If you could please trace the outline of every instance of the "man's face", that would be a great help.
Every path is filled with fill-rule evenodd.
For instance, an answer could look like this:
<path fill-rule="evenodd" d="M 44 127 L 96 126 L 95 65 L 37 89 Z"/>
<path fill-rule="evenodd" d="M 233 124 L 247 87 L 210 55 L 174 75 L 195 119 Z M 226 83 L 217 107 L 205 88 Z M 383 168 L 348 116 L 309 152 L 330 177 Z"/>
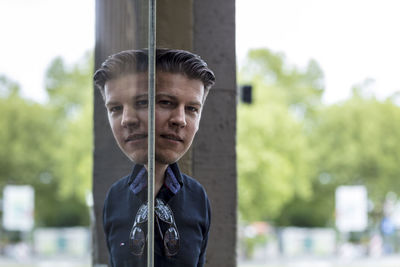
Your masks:
<path fill-rule="evenodd" d="M 155 159 L 156 163 L 167 165 L 175 162 L 181 158 L 190 146 L 199 127 L 203 102 L 204 86 L 200 80 L 190 80 L 185 75 L 157 72 L 156 87 L 155 112 Z M 147 72 L 137 74 L 130 74 L 105 82 L 105 103 L 111 128 L 118 145 L 128 158 L 139 164 L 147 164 L 148 150 L 147 143 L 148 121 L 148 105 Z"/>

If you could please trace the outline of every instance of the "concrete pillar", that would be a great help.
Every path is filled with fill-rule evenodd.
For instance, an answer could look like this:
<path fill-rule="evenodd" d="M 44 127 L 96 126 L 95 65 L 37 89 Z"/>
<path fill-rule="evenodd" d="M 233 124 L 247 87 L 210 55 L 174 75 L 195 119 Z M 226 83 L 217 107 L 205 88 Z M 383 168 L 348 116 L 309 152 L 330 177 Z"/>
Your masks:
<path fill-rule="evenodd" d="M 215 72 L 217 80 L 215 87 L 211 90 L 206 102 L 199 131 L 189 152 L 180 162 L 181 169 L 201 182 L 207 190 L 212 206 L 212 224 L 207 253 L 207 266 L 229 267 L 236 266 L 236 206 L 237 202 L 235 141 L 236 135 L 236 80 L 235 49 L 235 0 L 220 1 L 210 0 L 195 1 L 191 0 L 157 0 L 157 46 L 189 50 L 199 55 L 207 61 L 211 69 Z M 96 0 L 96 35 L 95 64 L 96 68 L 112 53 L 127 49 L 147 47 L 147 1 L 139 0 Z M 129 172 L 132 165 L 119 150 L 110 131 L 101 95 L 96 90 L 95 94 L 94 121 L 95 141 L 93 178 L 94 212 L 96 222 L 94 226 L 94 245 L 93 260 L 94 264 L 106 264 L 108 259 L 102 226 L 102 207 L 106 192 L 112 183 Z"/>
<path fill-rule="evenodd" d="M 236 266 L 236 217 L 237 211 L 236 146 L 236 74 L 235 51 L 235 0 L 229 0 L 223 1 L 207 0 L 193 2 L 193 51 L 203 57 L 214 71 L 217 81 L 206 101 L 199 132 L 193 147 L 193 176 L 205 186 L 211 201 L 212 209 L 212 223 L 211 234 L 207 252 L 207 266 L 223 267 Z"/>

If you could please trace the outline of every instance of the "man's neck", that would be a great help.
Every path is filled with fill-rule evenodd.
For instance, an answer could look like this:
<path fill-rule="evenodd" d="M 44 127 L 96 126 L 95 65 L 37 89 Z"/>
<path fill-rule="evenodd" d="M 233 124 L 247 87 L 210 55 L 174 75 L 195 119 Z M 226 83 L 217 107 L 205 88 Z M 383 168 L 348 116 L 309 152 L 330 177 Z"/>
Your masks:
<path fill-rule="evenodd" d="M 154 188 L 154 196 L 156 196 L 164 183 L 165 177 L 165 173 L 168 166 L 169 165 L 164 164 L 160 164 L 156 162 L 154 171 L 155 171 L 154 177 L 155 181 Z M 146 164 L 145 167 L 148 171 L 148 168 Z"/>

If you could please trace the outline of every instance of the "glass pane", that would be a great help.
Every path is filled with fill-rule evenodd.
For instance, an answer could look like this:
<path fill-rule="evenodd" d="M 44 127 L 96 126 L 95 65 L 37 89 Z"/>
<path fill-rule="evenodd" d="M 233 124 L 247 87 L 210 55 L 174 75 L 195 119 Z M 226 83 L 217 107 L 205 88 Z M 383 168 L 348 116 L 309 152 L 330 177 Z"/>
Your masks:
<path fill-rule="evenodd" d="M 105 243 L 99 242 L 99 263 L 108 263 L 103 254 L 108 248 L 111 263 L 115 266 L 147 266 L 147 242 L 153 240 L 147 225 L 154 217 L 146 215 L 151 209 L 148 204 L 147 183 L 148 157 L 148 107 L 149 103 L 148 86 L 149 79 L 148 74 L 148 24 L 149 5 L 148 0 L 124 1 L 112 1 L 98 0 L 96 4 L 96 72 L 94 76 L 96 86 L 100 89 L 101 94 L 97 92 L 95 100 L 95 141 L 94 184 L 97 236 L 100 241 L 104 235 L 101 221 L 104 221 L 105 239 L 107 246 L 101 247 Z M 103 196 L 108 192 L 105 201 Z M 104 203 L 104 218 L 103 215 L 103 201 Z"/>

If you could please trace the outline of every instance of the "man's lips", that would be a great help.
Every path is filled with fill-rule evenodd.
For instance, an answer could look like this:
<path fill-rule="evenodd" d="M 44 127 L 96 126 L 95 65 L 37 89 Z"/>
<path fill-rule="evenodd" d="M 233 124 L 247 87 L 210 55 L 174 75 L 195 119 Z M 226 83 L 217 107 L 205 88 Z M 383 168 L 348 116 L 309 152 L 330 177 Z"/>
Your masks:
<path fill-rule="evenodd" d="M 147 138 L 147 134 L 145 133 L 141 133 L 139 134 L 135 134 L 129 135 L 126 139 L 125 137 L 125 142 L 134 141 L 138 140 L 145 139 Z"/>
<path fill-rule="evenodd" d="M 161 134 L 160 136 L 163 138 L 175 141 L 182 142 L 183 142 L 183 140 L 180 136 L 173 134 Z"/>
<path fill-rule="evenodd" d="M 143 139 L 147 139 L 147 137 L 148 137 L 146 133 L 142 133 L 138 134 L 134 134 L 130 135 L 126 138 L 125 137 L 125 142 L 135 141 Z M 170 140 L 176 141 L 179 142 L 183 142 L 183 137 L 182 139 L 179 135 L 171 134 L 161 134 L 160 137 L 163 138 Z"/>

